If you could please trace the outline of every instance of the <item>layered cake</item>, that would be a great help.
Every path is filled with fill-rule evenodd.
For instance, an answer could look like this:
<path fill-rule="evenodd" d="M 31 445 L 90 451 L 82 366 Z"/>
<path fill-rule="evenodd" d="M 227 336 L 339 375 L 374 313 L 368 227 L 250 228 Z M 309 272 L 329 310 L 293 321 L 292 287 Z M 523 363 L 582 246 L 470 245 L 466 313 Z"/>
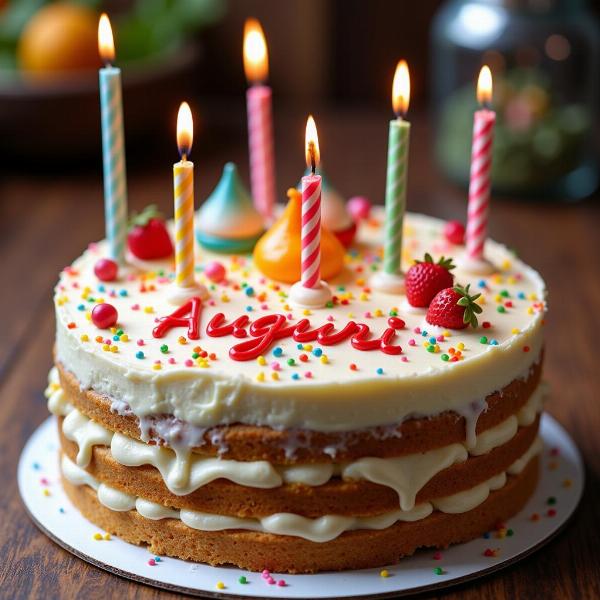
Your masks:
<path fill-rule="evenodd" d="M 488 239 L 485 252 L 495 271 L 484 277 L 453 269 L 441 255 L 458 258 L 464 249 L 445 238 L 443 221 L 410 213 L 405 220 L 403 267 L 407 272 L 416 259 L 451 273 L 446 293 L 458 293 L 468 327 L 437 326 L 429 308 L 403 294 L 386 294 L 370 289 L 369 278 L 381 268 L 384 212 L 374 209 L 345 253 L 343 271 L 329 281 L 334 299 L 320 310 L 299 309 L 288 301 L 289 284 L 274 281 L 258 271 L 251 256 L 216 254 L 198 245 L 196 271 L 210 295 L 174 307 L 167 292 L 174 276 L 172 259 L 139 260 L 109 277 L 102 269 L 105 242 L 93 244 L 61 274 L 55 293 L 57 332 L 48 396 L 50 409 L 58 418 L 63 486 L 72 503 L 91 522 L 130 543 L 147 545 L 152 552 L 215 565 L 228 564 L 247 569 L 296 573 L 374 567 L 393 563 L 423 547 L 441 548 L 479 536 L 522 509 L 538 480 L 539 420 L 545 392 L 541 379 L 546 286 L 538 274 L 501 245 Z"/>

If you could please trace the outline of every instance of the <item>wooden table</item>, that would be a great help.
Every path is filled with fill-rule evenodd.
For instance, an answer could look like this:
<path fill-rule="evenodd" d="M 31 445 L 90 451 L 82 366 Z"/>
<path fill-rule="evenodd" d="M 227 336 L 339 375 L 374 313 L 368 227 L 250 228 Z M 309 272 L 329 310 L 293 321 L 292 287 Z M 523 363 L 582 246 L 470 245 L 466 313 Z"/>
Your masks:
<path fill-rule="evenodd" d="M 51 362 L 54 322 L 51 297 L 58 271 L 103 233 L 101 173 L 99 162 L 87 174 L 55 176 L 0 175 L 0 245 L 4 286 L 1 293 L 0 364 L 1 431 L 0 474 L 0 597 L 129 598 L 163 598 L 170 594 L 112 576 L 68 554 L 44 536 L 27 517 L 18 495 L 15 472 L 20 451 L 30 434 L 48 415 L 42 393 Z M 600 203 L 591 201 L 577 206 L 523 203 L 513 199 L 494 199 L 491 235 L 518 249 L 521 256 L 543 274 L 550 290 L 550 312 L 547 324 L 546 376 L 553 388 L 548 410 L 567 428 L 583 452 L 587 465 L 587 485 L 582 505 L 567 529 L 545 548 L 512 567 L 481 580 L 428 597 L 460 598 L 600 598 L 600 390 L 598 351 L 600 344 Z M 317 114 L 322 151 L 329 176 L 346 195 L 364 194 L 378 201 L 383 197 L 387 123 L 383 114 L 324 110 Z M 444 182 L 433 166 L 426 123 L 418 118 L 413 127 L 409 192 L 409 208 L 447 218 L 465 218 L 465 193 Z M 210 150 L 199 136 L 196 141 L 197 199 L 205 198 L 218 179 L 224 160 L 236 160 L 246 178 L 246 136 L 240 118 L 230 125 L 239 128 L 238 136 L 213 136 Z M 304 111 L 289 110 L 276 124 L 281 199 L 286 187 L 295 183 L 302 168 Z M 171 169 L 168 163 L 144 167 L 139 159 L 129 174 L 130 204 L 135 210 L 155 201 L 171 214 Z M 244 114 L 239 105 L 230 114 Z"/>

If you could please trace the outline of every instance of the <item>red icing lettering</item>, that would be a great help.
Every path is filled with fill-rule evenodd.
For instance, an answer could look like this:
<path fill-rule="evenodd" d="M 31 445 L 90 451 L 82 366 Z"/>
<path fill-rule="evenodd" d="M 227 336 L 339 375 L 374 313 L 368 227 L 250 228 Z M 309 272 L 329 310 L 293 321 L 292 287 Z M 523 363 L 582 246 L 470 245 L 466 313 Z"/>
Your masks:
<path fill-rule="evenodd" d="M 361 351 L 370 351 L 377 350 L 390 355 L 402 354 L 402 347 L 393 343 L 397 335 L 396 331 L 405 328 L 405 322 L 396 316 L 388 318 L 387 327 L 379 338 L 371 338 L 370 326 L 350 320 L 342 329 L 336 331 L 333 323 L 328 322 L 312 330 L 310 320 L 303 318 L 295 324 L 287 324 L 286 316 L 279 314 L 264 315 L 252 323 L 247 315 L 243 315 L 228 324 L 224 313 L 216 313 L 206 326 L 206 332 L 209 337 L 219 337 L 232 336 L 236 338 L 249 338 L 232 346 L 229 351 L 230 358 L 237 361 L 246 361 L 255 359 L 266 352 L 276 340 L 290 337 L 299 343 L 317 342 L 324 346 L 336 345 L 348 339 L 354 349 Z M 202 304 L 200 298 L 194 298 L 167 317 L 160 318 L 153 332 L 154 337 L 160 338 L 173 327 L 188 327 L 188 338 L 199 339 L 199 323 Z"/>
<path fill-rule="evenodd" d="M 210 321 L 207 326 L 206 333 L 211 337 L 221 337 L 229 335 L 239 338 L 246 337 L 247 333 L 245 328 L 249 322 L 249 317 L 246 315 L 242 315 L 230 324 L 222 325 L 226 317 L 222 313 L 217 313 Z"/>
<path fill-rule="evenodd" d="M 392 317 L 387 320 L 389 326 L 384 332 L 380 338 L 372 339 L 366 339 L 370 333 L 370 328 L 364 324 L 358 324 L 358 331 L 351 337 L 351 343 L 354 348 L 361 351 L 369 351 L 378 349 L 387 354 L 394 355 L 400 354 L 402 350 L 400 346 L 396 346 L 391 343 L 395 336 L 395 329 L 402 329 L 405 325 L 404 321 L 396 317 Z"/>
<path fill-rule="evenodd" d="M 286 320 L 286 316 L 274 314 L 261 317 L 255 321 L 250 326 L 249 331 L 252 338 L 248 340 L 235 345 L 229 350 L 229 355 L 233 360 L 242 361 L 252 360 L 265 352 L 275 340 L 290 336 L 294 330 L 294 326 L 284 327 Z"/>
<path fill-rule="evenodd" d="M 171 329 L 175 327 L 188 327 L 188 339 L 200 339 L 200 320 L 202 305 L 202 300 L 198 297 L 193 297 L 170 315 L 158 319 L 158 324 L 153 330 L 153 337 L 157 338 L 161 338 Z"/>

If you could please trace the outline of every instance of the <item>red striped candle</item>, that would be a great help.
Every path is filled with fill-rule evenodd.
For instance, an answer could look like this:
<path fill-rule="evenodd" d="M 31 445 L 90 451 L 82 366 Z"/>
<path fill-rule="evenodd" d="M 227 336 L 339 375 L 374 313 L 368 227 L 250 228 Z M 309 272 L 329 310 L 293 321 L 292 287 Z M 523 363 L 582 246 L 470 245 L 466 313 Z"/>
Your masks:
<path fill-rule="evenodd" d="M 320 267 L 321 257 L 321 186 L 322 180 L 320 175 L 312 174 L 302 177 L 301 184 L 302 189 L 301 244 L 301 281 L 303 286 L 307 288 L 314 288 L 321 284 L 321 271 Z"/>
<path fill-rule="evenodd" d="M 309 115 L 306 127 L 306 160 L 312 173 L 301 178 L 302 193 L 301 214 L 301 280 L 294 284 L 290 290 L 289 297 L 292 303 L 305 308 L 315 308 L 324 307 L 331 300 L 332 296 L 329 286 L 321 280 L 321 194 L 322 180 L 321 176 L 315 174 L 316 167 L 319 161 L 319 147 L 316 127 L 313 117 Z"/>
<path fill-rule="evenodd" d="M 488 67 L 484 66 L 480 72 L 477 89 L 478 100 L 483 107 L 474 113 L 474 122 L 470 176 L 466 238 L 466 246 L 467 256 L 470 261 L 484 261 L 484 249 L 487 233 L 489 213 L 493 136 L 496 113 L 486 106 L 491 102 L 492 92 L 492 76 Z"/>
<path fill-rule="evenodd" d="M 244 39 L 244 66 L 247 79 L 251 85 L 247 91 L 247 110 L 251 190 L 255 205 L 266 220 L 271 220 L 275 198 L 274 146 L 273 139 L 272 108 L 272 89 L 263 83 L 268 77 L 268 55 L 265 38 L 259 22 L 254 19 L 248 19 L 245 24 Z"/>

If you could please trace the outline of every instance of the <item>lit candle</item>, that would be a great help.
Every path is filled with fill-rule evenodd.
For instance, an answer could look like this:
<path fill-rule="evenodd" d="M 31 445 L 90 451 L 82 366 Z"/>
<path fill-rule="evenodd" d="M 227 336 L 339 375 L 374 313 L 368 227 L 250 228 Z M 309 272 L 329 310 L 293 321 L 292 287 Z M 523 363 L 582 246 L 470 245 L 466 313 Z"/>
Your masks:
<path fill-rule="evenodd" d="M 400 61 L 397 65 L 393 81 L 392 92 L 392 103 L 396 118 L 391 120 L 389 126 L 385 210 L 386 217 L 385 221 L 383 269 L 373 277 L 372 284 L 378 290 L 389 293 L 400 293 L 404 291 L 404 277 L 401 268 L 403 229 L 403 222 L 406 209 L 406 192 L 410 123 L 404 119 L 408 109 L 410 97 L 410 81 L 408 67 L 406 61 Z"/>
<path fill-rule="evenodd" d="M 188 158 L 191 151 L 193 139 L 193 121 L 191 111 L 187 102 L 183 102 L 179 109 L 177 120 L 177 143 L 181 160 L 173 165 L 174 185 L 174 220 L 175 242 L 175 280 L 169 291 L 169 299 L 175 304 L 181 304 L 192 297 L 206 297 L 208 293 L 205 287 L 200 285 L 195 281 L 194 232 L 194 165 Z"/>
<path fill-rule="evenodd" d="M 245 75 L 250 85 L 247 91 L 247 110 L 250 168 L 251 190 L 255 206 L 268 222 L 272 219 L 275 200 L 275 179 L 272 111 L 272 89 L 265 83 L 268 77 L 268 53 L 265 38 L 260 23 L 254 19 L 249 19 L 245 22 L 243 51 Z"/>
<path fill-rule="evenodd" d="M 325 306 L 332 298 L 331 290 L 327 284 L 321 280 L 321 191 L 322 183 L 321 176 L 316 174 L 316 168 L 320 159 L 319 145 L 316 125 L 312 116 L 308 116 L 306 128 L 305 143 L 306 162 L 311 171 L 309 175 L 303 176 L 301 180 L 302 195 L 301 208 L 301 280 L 294 284 L 290 290 L 290 299 L 295 305 L 306 308 L 317 308 Z"/>
<path fill-rule="evenodd" d="M 106 236 L 110 258 L 123 263 L 125 253 L 127 230 L 127 195 L 122 105 L 121 70 L 112 65 L 115 55 L 113 36 L 110 22 L 106 14 L 102 14 L 99 21 L 98 32 L 98 43 L 100 55 L 104 65 L 99 71 L 104 184 L 105 218 Z"/>
<path fill-rule="evenodd" d="M 489 108 L 492 98 L 492 76 L 488 66 L 483 66 L 479 75 L 477 87 L 477 98 L 481 108 L 474 113 L 474 121 L 470 175 L 466 237 L 466 256 L 461 266 L 473 272 L 485 274 L 493 270 L 493 266 L 484 259 L 484 248 L 487 235 L 491 180 L 492 151 L 493 137 L 496 113 Z"/>

